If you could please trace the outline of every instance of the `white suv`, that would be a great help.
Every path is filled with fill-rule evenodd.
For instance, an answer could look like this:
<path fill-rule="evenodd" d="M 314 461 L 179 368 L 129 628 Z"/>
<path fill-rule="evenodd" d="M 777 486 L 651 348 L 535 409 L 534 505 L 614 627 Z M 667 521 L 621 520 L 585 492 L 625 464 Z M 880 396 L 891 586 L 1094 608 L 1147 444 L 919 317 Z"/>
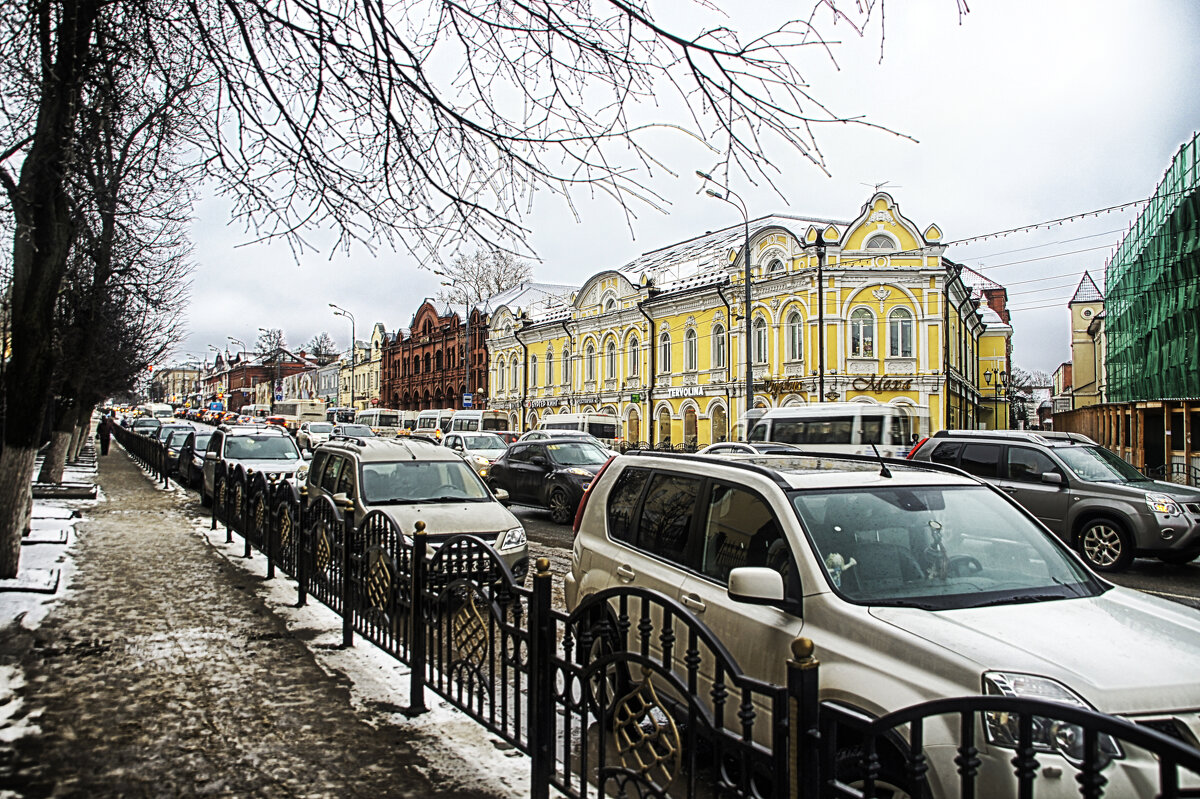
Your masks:
<path fill-rule="evenodd" d="M 653 589 L 684 604 L 712 630 L 747 674 L 779 684 L 786 682 L 785 661 L 792 641 L 801 634 L 816 643 L 822 699 L 833 699 L 876 717 L 929 700 L 991 693 L 1041 698 L 1091 708 L 1150 725 L 1174 718 L 1194 746 L 1200 724 L 1200 614 L 1179 604 L 1107 584 L 1029 514 L 997 489 L 956 470 L 925 464 L 838 457 L 740 456 L 707 457 L 641 452 L 619 456 L 594 480 L 579 517 L 564 594 L 572 611 L 590 594 L 621 585 Z M 1077 796 L 1068 735 L 1047 724 L 1034 731 L 1040 765 L 1038 796 Z M 925 738 L 933 797 L 956 796 L 955 728 L 928 721 Z M 1156 761 L 1128 747 L 1105 773 L 1107 796 L 1135 796 L 1155 780 Z M 1011 770 L 1000 714 L 990 715 L 980 748 L 986 775 L 991 768 Z M 881 778 L 902 791 L 910 789 L 898 751 L 881 751 Z M 838 741 L 853 758 L 853 738 L 839 735 Z"/>

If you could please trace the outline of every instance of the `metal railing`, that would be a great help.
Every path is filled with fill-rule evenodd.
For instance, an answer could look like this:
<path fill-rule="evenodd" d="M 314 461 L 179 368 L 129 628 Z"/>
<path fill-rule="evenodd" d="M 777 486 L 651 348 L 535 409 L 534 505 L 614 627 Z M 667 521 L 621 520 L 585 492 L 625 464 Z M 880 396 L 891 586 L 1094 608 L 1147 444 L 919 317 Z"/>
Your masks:
<path fill-rule="evenodd" d="M 169 484 L 169 478 L 166 446 L 155 438 L 137 433 L 114 423 L 110 427 L 113 436 L 129 454 L 147 470 L 156 476 L 165 486 Z"/>
<path fill-rule="evenodd" d="M 819 667 L 812 642 L 798 637 L 786 657 L 786 685 L 775 685 L 747 676 L 702 620 L 672 598 L 630 585 L 598 592 L 569 614 L 553 607 L 548 559 L 539 559 L 529 587 L 519 583 L 489 543 L 471 535 L 454 535 L 431 544 L 421 521 L 407 532 L 381 511 L 370 512 L 357 527 L 328 496 L 307 500 L 288 481 L 271 481 L 239 469 L 218 472 L 212 518 L 267 556 L 267 577 L 278 567 L 296 578 L 299 605 L 312 597 L 342 616 L 343 644 L 351 645 L 356 634 L 410 666 L 410 713 L 424 712 L 430 690 L 530 757 L 532 797 L 544 799 L 552 787 L 570 797 L 617 795 L 670 797 L 872 797 L 897 783 L 912 796 L 989 796 L 1006 780 L 1005 796 L 1036 797 L 1041 786 L 1057 797 L 1065 784 L 1077 786 L 1077 795 L 1097 799 L 1133 756 L 1150 766 L 1138 779 L 1157 783 L 1160 797 L 1200 796 L 1200 790 L 1181 787 L 1181 770 L 1200 777 L 1200 751 L 1180 739 L 1102 713 L 1046 701 L 998 696 L 970 696 L 924 703 L 877 718 L 819 697 Z M 1074 772 L 1074 783 L 1045 776 L 1063 767 Z"/>

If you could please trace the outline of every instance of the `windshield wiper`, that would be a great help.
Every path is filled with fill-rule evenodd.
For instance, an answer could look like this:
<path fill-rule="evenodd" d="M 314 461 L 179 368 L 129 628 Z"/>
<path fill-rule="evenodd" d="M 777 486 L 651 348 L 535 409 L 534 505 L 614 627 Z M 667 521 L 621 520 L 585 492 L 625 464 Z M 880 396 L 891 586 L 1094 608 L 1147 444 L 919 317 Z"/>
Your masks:
<path fill-rule="evenodd" d="M 928 602 L 921 602 L 913 600 L 895 599 L 882 600 L 872 603 L 876 606 L 915 608 L 925 610 L 934 610 L 945 609 L 940 605 Z"/>
<path fill-rule="evenodd" d="M 1013 604 L 1022 604 L 1071 598 L 1077 598 L 1077 595 L 1058 593 L 1056 594 L 1041 594 L 1019 595 L 1004 597 L 974 604 L 967 606 L 973 608 L 995 606 Z"/>

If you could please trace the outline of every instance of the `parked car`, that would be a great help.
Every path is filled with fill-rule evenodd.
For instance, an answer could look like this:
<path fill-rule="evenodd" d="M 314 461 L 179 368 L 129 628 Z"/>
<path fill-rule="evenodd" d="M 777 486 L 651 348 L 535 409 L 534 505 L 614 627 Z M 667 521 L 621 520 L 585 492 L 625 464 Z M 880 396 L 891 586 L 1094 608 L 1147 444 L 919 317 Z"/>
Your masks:
<path fill-rule="evenodd" d="M 217 493 L 216 476 L 218 464 L 224 464 L 226 475 L 239 467 L 249 472 L 264 472 L 270 480 L 292 479 L 304 480 L 308 467 L 293 439 L 286 431 L 269 425 L 237 426 L 221 425 L 211 436 L 204 458 L 201 502 L 204 507 L 210 506 Z"/>
<path fill-rule="evenodd" d="M 154 417 L 144 416 L 140 416 L 131 420 L 130 429 L 133 432 L 148 436 L 154 436 L 156 432 L 162 425 L 162 420 Z"/>
<path fill-rule="evenodd" d="M 367 437 L 352 439 L 333 439 L 317 447 L 305 482 L 305 499 L 310 504 L 325 496 L 351 504 L 344 512 L 358 525 L 373 510 L 382 510 L 406 533 L 413 531 L 416 521 L 424 521 L 428 543 L 435 548 L 452 535 L 467 533 L 478 536 L 491 543 L 519 581 L 528 572 L 528 549 L 525 531 L 517 518 L 500 502 L 504 494 L 494 495 L 474 471 L 455 452 L 417 437 L 394 438 Z"/>
<path fill-rule="evenodd" d="M 169 475 L 177 472 L 181 447 L 190 434 L 194 432 L 194 428 L 190 425 L 164 425 L 162 429 L 167 429 L 166 435 L 160 437 L 166 447 L 166 468 Z"/>
<path fill-rule="evenodd" d="M 920 442 L 909 455 L 910 459 L 956 466 L 1002 489 L 1071 546 L 1079 550 L 1095 570 L 1114 572 L 1127 568 L 1136 556 L 1150 556 L 1174 565 L 1190 562 L 1200 555 L 1200 489 L 1149 479 L 1115 453 L 1084 437 L 1013 431 L 942 431 Z"/>
<path fill-rule="evenodd" d="M 589 433 L 568 429 L 540 429 L 528 431 L 516 439 L 520 442 L 539 441 L 545 441 L 562 439 L 587 440 L 602 448 L 611 456 L 620 454 L 602 441 Z"/>
<path fill-rule="evenodd" d="M 765 454 L 785 455 L 792 454 L 801 454 L 803 450 L 790 445 L 771 442 L 738 442 L 728 441 L 715 443 L 698 450 L 696 454 L 717 455 L 723 455 L 740 454 L 744 455 Z"/>
<path fill-rule="evenodd" d="M 609 451 L 589 437 L 561 438 L 555 437 L 550 440 L 521 441 L 509 446 L 505 453 L 492 463 L 487 481 L 490 486 L 507 492 L 512 502 L 548 508 L 555 523 L 566 524 L 572 520 L 580 499 L 594 476 L 612 455 Z"/>
<path fill-rule="evenodd" d="M 507 445 L 501 437 L 493 433 L 459 433 L 453 432 L 447 434 L 443 440 L 443 445 L 462 456 L 476 471 L 483 478 L 487 478 L 490 465 L 506 451 Z"/>
<path fill-rule="evenodd" d="M 168 421 L 155 429 L 154 436 L 160 443 L 166 443 L 171 434 L 180 430 L 188 430 L 195 429 L 189 424 L 172 421 Z"/>
<path fill-rule="evenodd" d="M 1177 603 L 1108 584 L 1006 494 L 976 478 L 935 464 L 860 456 L 699 456 L 640 451 L 612 460 L 595 479 L 580 512 L 565 589 L 566 606 L 574 612 L 591 595 L 620 585 L 658 591 L 700 617 L 749 676 L 785 684 L 785 653 L 800 634 L 817 643 L 821 696 L 874 718 L 928 701 L 983 693 L 1045 699 L 1112 714 L 1160 730 L 1160 720 L 1194 719 L 1200 703 L 1200 612 Z M 1032 745 L 1037 757 L 1039 796 L 1077 795 L 1075 775 L 1084 736 L 1080 727 L 1034 720 Z M 988 795 L 1017 795 L 1011 778 L 1017 740 L 1015 714 L 979 714 L 977 751 L 982 775 L 997 775 Z M 924 721 L 923 740 L 931 797 L 958 796 L 958 722 L 938 716 Z M 1138 796 L 1157 781 L 1158 760 L 1100 735 L 1099 745 L 1107 757 L 1105 796 Z M 916 795 L 899 748 L 885 739 L 874 749 L 878 795 Z M 865 755 L 851 729 L 839 728 L 838 778 L 859 783 L 866 773 Z M 600 604 L 592 617 L 593 640 L 614 651 L 620 647 L 614 614 L 638 611 Z M 702 684 L 693 688 L 694 696 L 716 695 L 716 675 L 701 667 Z M 628 670 L 613 677 L 629 683 L 638 678 Z"/>
<path fill-rule="evenodd" d="M 300 426 L 296 437 L 298 446 L 303 450 L 313 451 L 315 447 L 328 440 L 333 429 L 334 425 L 328 422 L 303 422 Z"/>
<path fill-rule="evenodd" d="M 204 455 L 213 431 L 205 429 L 195 430 L 185 435 L 184 439 L 180 446 L 177 474 L 180 480 L 187 487 L 202 486 L 203 478 Z"/>

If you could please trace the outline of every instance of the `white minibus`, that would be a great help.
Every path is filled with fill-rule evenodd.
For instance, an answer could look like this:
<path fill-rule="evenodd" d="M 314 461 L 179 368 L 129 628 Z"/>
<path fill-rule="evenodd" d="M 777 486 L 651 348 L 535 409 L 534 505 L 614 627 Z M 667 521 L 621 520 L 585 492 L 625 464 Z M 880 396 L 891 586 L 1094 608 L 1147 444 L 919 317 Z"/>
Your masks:
<path fill-rule="evenodd" d="M 355 417 L 355 422 L 369 427 L 377 436 L 388 437 L 395 437 L 401 430 L 401 414 L 399 410 L 374 408 L 358 411 Z"/>
<path fill-rule="evenodd" d="M 257 418 L 264 418 L 271 415 L 272 407 L 268 404 L 246 404 L 238 411 L 242 414 Z"/>
<path fill-rule="evenodd" d="M 548 414 L 539 422 L 538 429 L 549 430 L 573 430 L 585 432 L 611 446 L 616 445 L 621 439 L 620 433 L 621 427 L 620 417 L 610 414 L 584 413 L 566 413 L 564 414 Z"/>
<path fill-rule="evenodd" d="M 751 428 L 748 440 L 752 442 L 774 442 L 790 444 L 807 451 L 873 455 L 872 444 L 884 457 L 904 457 L 913 441 L 928 434 L 929 420 L 928 409 L 924 407 L 852 402 L 830 402 L 800 406 L 769 409 Z"/>
<path fill-rule="evenodd" d="M 170 404 L 164 403 L 147 403 L 137 407 L 143 416 L 154 418 L 165 419 L 174 417 L 174 409 Z"/>
<path fill-rule="evenodd" d="M 284 427 L 294 436 L 297 432 L 301 423 L 311 421 L 325 421 L 325 403 L 319 400 L 297 400 L 276 401 L 272 408 L 272 415 L 284 417 Z"/>
<path fill-rule="evenodd" d="M 419 411 L 415 428 L 412 434 L 421 435 L 440 440 L 445 433 L 449 431 L 450 423 L 454 413 L 454 409 L 428 409 Z"/>
<path fill-rule="evenodd" d="M 508 431 L 508 416 L 505 412 L 494 410 L 456 410 L 452 416 L 450 430 L 456 432 L 504 431 Z"/>

